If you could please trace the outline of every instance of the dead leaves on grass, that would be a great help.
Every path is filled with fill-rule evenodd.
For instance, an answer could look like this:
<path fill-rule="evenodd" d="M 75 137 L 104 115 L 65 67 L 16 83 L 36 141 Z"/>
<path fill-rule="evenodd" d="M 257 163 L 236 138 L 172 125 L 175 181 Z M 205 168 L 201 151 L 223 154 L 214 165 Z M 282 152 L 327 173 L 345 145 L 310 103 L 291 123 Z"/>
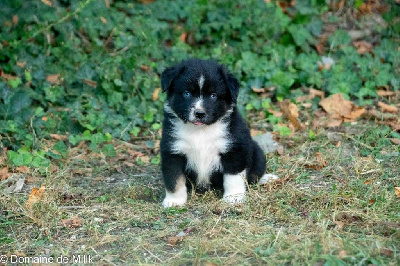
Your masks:
<path fill-rule="evenodd" d="M 76 228 L 82 226 L 83 220 L 80 218 L 76 216 L 73 217 L 68 219 L 64 219 L 59 222 L 59 225 L 63 226 L 67 228 Z"/>
<path fill-rule="evenodd" d="M 26 203 L 26 207 L 28 208 L 32 208 L 33 204 L 38 203 L 42 199 L 44 192 L 46 188 L 45 185 L 42 185 L 40 188 L 34 187 L 31 192 Z"/>

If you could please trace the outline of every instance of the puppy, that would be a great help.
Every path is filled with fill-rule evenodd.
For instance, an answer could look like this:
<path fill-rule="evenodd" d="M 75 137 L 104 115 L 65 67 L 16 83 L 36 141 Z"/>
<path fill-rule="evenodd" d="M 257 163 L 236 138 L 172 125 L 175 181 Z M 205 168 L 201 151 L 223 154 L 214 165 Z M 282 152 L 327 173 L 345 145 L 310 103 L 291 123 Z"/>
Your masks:
<path fill-rule="evenodd" d="M 239 81 L 221 65 L 213 61 L 208 60 L 190 59 L 167 69 L 162 73 L 161 80 L 162 91 L 167 93 L 167 97 L 164 107 L 164 116 L 161 145 L 161 167 L 167 195 L 163 201 L 163 207 L 179 206 L 184 205 L 187 200 L 187 184 L 196 184 L 197 188 L 223 187 L 223 199 L 232 204 L 245 202 L 246 182 L 253 183 L 260 179 L 261 184 L 278 177 L 266 174 L 266 160 L 263 152 L 256 142 L 251 138 L 249 129 L 235 106 L 239 91 Z"/>

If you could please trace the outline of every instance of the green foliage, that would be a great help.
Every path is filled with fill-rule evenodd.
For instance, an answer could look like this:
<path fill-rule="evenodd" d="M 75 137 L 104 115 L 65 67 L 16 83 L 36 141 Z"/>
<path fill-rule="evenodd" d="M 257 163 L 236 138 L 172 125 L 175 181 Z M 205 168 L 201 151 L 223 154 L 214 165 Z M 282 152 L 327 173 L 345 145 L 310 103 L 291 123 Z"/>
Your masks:
<path fill-rule="evenodd" d="M 31 151 L 42 149 L 35 139 L 48 138 L 50 133 L 70 133 L 69 144 L 75 145 L 80 141 L 89 141 L 91 150 L 111 156 L 116 152 L 106 143 L 111 136 L 127 141 L 140 135 L 159 130 L 161 126 L 162 106 L 166 96 L 160 93 L 159 100 L 153 101 L 153 91 L 160 86 L 160 75 L 164 68 L 188 57 L 214 58 L 223 63 L 240 79 L 242 89 L 238 104 L 239 110 L 243 113 L 264 108 L 266 103 L 251 91 L 251 87 L 275 87 L 277 99 L 294 97 L 293 91 L 303 86 L 317 88 L 329 93 L 340 92 L 362 104 L 368 103 L 377 97 L 375 88 L 388 85 L 395 90 L 399 89 L 399 68 L 400 58 L 395 40 L 399 32 L 395 16 L 398 6 L 393 7 L 384 17 L 389 26 L 383 33 L 384 38 L 374 49 L 373 54 L 359 55 L 351 43 L 350 37 L 345 30 L 338 30 L 328 39 L 329 56 L 335 62 L 331 68 L 318 71 L 318 63 L 323 59 L 315 51 L 317 37 L 321 34 L 323 26 L 321 15 L 327 11 L 326 1 L 296 1 L 296 5 L 285 13 L 275 4 L 257 0 L 239 1 L 218 0 L 200 1 L 174 1 L 160 0 L 146 5 L 133 1 L 114 1 L 108 8 L 105 1 L 86 0 L 52 1 L 53 5 L 49 6 L 39 1 L 4 0 L 0 4 L 0 12 L 7 15 L 0 16 L 0 37 L 1 41 L 0 66 L 3 72 L 14 77 L 10 79 L 0 78 L 0 133 L 2 145 L 14 151 L 10 160 L 15 164 L 33 164 L 35 157 Z M 45 158 L 62 159 L 69 143 L 59 144 L 45 154 Z M 30 163 L 27 155 L 17 151 L 22 147 L 29 148 L 32 157 Z M 46 77 L 55 74 L 60 74 L 57 82 Z M 184 31 L 186 35 L 186 43 L 179 38 Z M 18 17 L 18 23 L 11 22 L 13 15 Z M 274 119 L 272 115 L 267 119 L 274 124 Z"/>

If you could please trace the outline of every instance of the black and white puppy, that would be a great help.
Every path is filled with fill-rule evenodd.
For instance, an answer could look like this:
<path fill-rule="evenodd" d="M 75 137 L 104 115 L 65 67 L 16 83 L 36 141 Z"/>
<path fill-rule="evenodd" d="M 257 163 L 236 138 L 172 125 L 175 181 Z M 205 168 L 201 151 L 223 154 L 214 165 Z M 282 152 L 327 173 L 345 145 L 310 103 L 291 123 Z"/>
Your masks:
<path fill-rule="evenodd" d="M 235 106 L 239 91 L 239 83 L 236 78 L 223 67 L 214 61 L 194 59 L 190 59 L 167 69 L 162 73 L 161 80 L 162 91 L 167 93 L 167 99 L 164 106 L 164 116 L 161 146 L 161 161 L 162 173 L 166 189 L 166 196 L 163 202 L 163 207 L 168 207 L 185 204 L 187 200 L 187 186 L 189 180 L 198 187 L 202 188 L 217 187 L 223 187 L 224 192 L 223 197 L 225 201 L 233 204 L 243 202 L 245 198 L 246 182 L 253 183 L 260 179 L 260 183 L 265 183 L 270 179 L 277 179 L 274 175 L 266 174 L 266 161 L 264 153 L 258 145 L 251 137 L 248 127 Z"/>

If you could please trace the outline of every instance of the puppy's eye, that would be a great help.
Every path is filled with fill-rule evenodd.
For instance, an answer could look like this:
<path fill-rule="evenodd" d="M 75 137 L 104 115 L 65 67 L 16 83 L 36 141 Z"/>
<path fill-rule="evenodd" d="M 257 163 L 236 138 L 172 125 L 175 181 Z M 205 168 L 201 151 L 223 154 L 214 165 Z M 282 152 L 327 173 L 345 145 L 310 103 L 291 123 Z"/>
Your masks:
<path fill-rule="evenodd" d="M 217 94 L 215 93 L 213 93 L 210 95 L 211 99 L 217 99 Z"/>
<path fill-rule="evenodd" d="M 191 96 L 191 93 L 189 91 L 185 91 L 183 94 L 183 96 L 187 98 Z"/>

